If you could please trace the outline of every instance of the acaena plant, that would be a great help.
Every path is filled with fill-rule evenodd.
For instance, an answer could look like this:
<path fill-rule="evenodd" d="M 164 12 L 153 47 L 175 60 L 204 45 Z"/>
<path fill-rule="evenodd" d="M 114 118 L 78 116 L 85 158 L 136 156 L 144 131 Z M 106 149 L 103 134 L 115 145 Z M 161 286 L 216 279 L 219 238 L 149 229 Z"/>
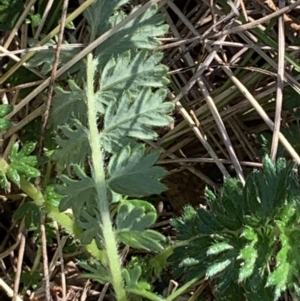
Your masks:
<path fill-rule="evenodd" d="M 300 264 L 299 257 L 300 214 L 299 173 L 293 170 L 294 163 L 287 163 L 285 159 L 278 159 L 275 164 L 266 156 L 263 162 L 263 170 L 254 170 L 248 178 L 244 187 L 237 179 L 226 179 L 221 195 L 216 195 L 210 190 L 205 191 L 209 207 L 196 210 L 190 207 L 186 208 L 182 217 L 174 219 L 172 223 L 178 231 L 178 242 L 181 246 L 175 247 L 173 254 L 168 259 L 177 268 L 173 271 L 177 277 L 183 277 L 184 281 L 189 281 L 193 279 L 213 279 L 216 284 L 216 295 L 219 300 L 261 300 L 268 301 L 277 300 L 282 294 L 288 290 L 299 298 L 300 289 L 298 281 Z"/>

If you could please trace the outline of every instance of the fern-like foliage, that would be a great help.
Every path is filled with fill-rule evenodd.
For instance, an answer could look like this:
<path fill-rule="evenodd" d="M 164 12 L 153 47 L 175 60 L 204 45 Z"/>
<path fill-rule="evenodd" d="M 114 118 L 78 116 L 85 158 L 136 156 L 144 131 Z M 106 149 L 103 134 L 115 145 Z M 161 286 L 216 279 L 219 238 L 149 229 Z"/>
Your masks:
<path fill-rule="evenodd" d="M 129 91 L 136 95 L 142 87 L 165 87 L 170 82 L 166 76 L 168 69 L 167 67 L 161 64 L 162 57 L 162 53 L 155 53 L 149 56 L 147 51 L 144 50 L 139 52 L 132 58 L 132 52 L 127 51 L 119 55 L 117 59 L 113 58 L 106 64 L 101 76 L 101 89 L 99 93 L 112 92 L 117 99 L 121 97 L 123 91 Z"/>
<path fill-rule="evenodd" d="M 131 54 L 127 52 L 119 56 L 118 60 L 112 58 L 104 68 L 100 82 L 100 89 L 96 92 L 98 103 L 98 110 L 101 115 L 104 114 L 103 122 L 104 124 L 101 133 L 101 141 L 106 151 L 113 153 L 119 151 L 127 145 L 134 147 L 137 143 L 131 138 L 148 139 L 153 139 L 157 137 L 156 132 L 150 127 L 165 126 L 169 124 L 173 119 L 169 116 L 174 107 L 172 103 L 165 102 L 166 94 L 166 90 L 160 89 L 152 93 L 150 87 L 156 88 L 164 86 L 168 81 L 166 77 L 167 72 L 167 68 L 160 63 L 162 58 L 161 54 L 155 54 L 149 57 L 147 52 L 143 51 L 137 53 L 135 57 L 131 58 Z M 64 90 L 60 88 L 56 88 L 56 95 L 53 100 L 53 107 L 51 112 L 52 124 L 56 126 L 73 122 L 74 126 L 72 129 L 69 125 L 60 126 L 59 136 L 56 140 L 60 148 L 54 154 L 53 158 L 61 162 L 62 165 L 68 166 L 73 161 L 79 163 L 87 157 L 89 148 L 88 145 L 88 136 L 86 135 L 82 125 L 86 125 L 86 110 L 84 90 L 78 87 L 74 81 L 69 81 L 70 91 Z M 72 120 L 75 116 L 78 120 L 75 124 Z M 66 139 L 62 138 L 64 135 Z"/>
<path fill-rule="evenodd" d="M 136 145 L 136 139 L 154 139 L 158 135 L 150 128 L 169 125 L 172 120 L 169 116 L 174 108 L 173 104 L 164 102 L 166 91 L 158 89 L 153 95 L 151 88 L 162 88 L 168 83 L 167 74 L 167 67 L 161 64 L 162 54 L 157 52 L 151 55 L 145 50 L 138 49 L 153 49 L 161 43 L 155 38 L 167 32 L 167 27 L 164 23 L 164 16 L 157 13 L 157 6 L 153 6 L 144 13 L 127 24 L 123 28 L 101 44 L 96 50 L 98 54 L 94 61 L 95 67 L 99 72 L 99 89 L 95 93 L 97 97 L 97 108 L 100 115 L 99 123 L 101 130 L 101 143 L 107 152 L 114 154 L 128 145 L 133 149 Z M 56 129 L 59 127 L 56 140 L 58 147 L 52 158 L 63 166 L 67 167 L 73 162 L 83 164 L 89 154 L 88 137 L 83 129 L 87 127 L 86 110 L 86 97 L 84 89 L 76 84 L 74 80 L 68 80 L 68 87 L 57 87 L 53 99 L 51 113 L 51 126 Z M 98 0 L 85 11 L 84 15 L 90 27 L 90 36 L 92 40 L 105 32 L 125 18 L 125 13 L 120 8 L 129 1 L 123 0 Z"/>
<path fill-rule="evenodd" d="M 55 190 L 62 196 L 59 207 L 61 211 L 71 209 L 76 226 L 80 229 L 80 241 L 86 245 L 95 241 L 99 249 L 105 249 L 105 231 L 102 226 L 106 219 L 101 218 L 103 210 L 95 175 L 95 158 L 92 167 L 90 158 L 93 154 L 91 150 L 92 140 L 99 139 L 103 158 L 98 162 L 104 162 L 105 184 L 106 195 L 110 203 L 115 202 L 117 207 L 113 229 L 117 243 L 125 244 L 131 247 L 153 251 L 163 250 L 164 236 L 156 231 L 149 229 L 155 222 L 157 217 L 155 207 L 141 200 L 124 200 L 121 195 L 136 198 L 160 193 L 167 188 L 159 181 L 167 174 L 163 168 L 155 165 L 159 156 L 159 152 L 150 152 L 139 140 L 144 139 L 155 139 L 157 134 L 154 128 L 168 126 L 172 121 L 171 116 L 174 106 L 171 102 L 165 101 L 167 94 L 165 87 L 169 81 L 167 77 L 167 67 L 162 65 L 162 53 L 149 53 L 146 49 L 151 49 L 160 43 L 154 38 L 166 31 L 162 15 L 157 14 L 157 7 L 153 6 L 139 17 L 129 23 L 122 29 L 98 47 L 96 56 L 93 61 L 94 82 L 88 81 L 87 86 L 80 86 L 72 80 L 68 80 L 69 87 L 57 87 L 51 113 L 52 125 L 57 131 L 56 143 L 57 147 L 52 156 L 59 171 L 67 171 L 59 176 L 61 182 Z M 115 12 L 127 1 L 117 0 L 99 0 L 84 13 L 90 26 L 91 40 L 103 33 L 125 17 L 123 11 Z M 92 132 L 87 119 L 88 113 L 87 108 L 91 101 L 95 104 L 97 116 L 97 128 Z M 92 85 L 93 100 L 88 92 Z M 108 19 L 108 14 L 115 14 Z"/>
<path fill-rule="evenodd" d="M 133 196 L 146 196 L 152 194 L 159 194 L 167 188 L 158 181 L 166 175 L 166 171 L 162 167 L 154 166 L 159 156 L 159 153 L 155 152 L 145 155 L 145 149 L 144 145 L 140 145 L 131 150 L 129 146 L 125 147 L 119 154 L 113 156 L 109 162 L 108 171 L 110 176 L 108 182 L 108 186 L 114 191 L 121 194 Z M 135 182 L 135 185 L 130 185 Z"/>
<path fill-rule="evenodd" d="M 287 164 L 284 159 L 279 159 L 275 164 L 266 156 L 263 162 L 263 170 L 256 170 L 249 176 L 244 187 L 235 179 L 226 180 L 221 195 L 217 196 L 211 191 L 207 190 L 206 195 L 209 205 L 209 210 L 187 208 L 181 218 L 174 219 L 172 223 L 178 232 L 178 239 L 186 243 L 176 249 L 169 259 L 177 264 L 177 276 L 182 275 L 186 279 L 197 277 L 215 278 L 217 282 L 217 290 L 220 296 L 219 300 L 235 300 L 237 294 L 229 297 L 232 286 L 236 286 L 240 295 L 245 297 L 249 300 L 257 300 L 258 295 L 263 300 L 270 300 L 278 299 L 285 290 L 298 288 L 297 277 L 300 264 L 298 253 L 299 247 L 300 198 L 299 191 L 299 185 L 292 170 L 293 164 Z"/>
<path fill-rule="evenodd" d="M 152 6 L 143 14 L 130 22 L 120 30 L 106 40 L 97 47 L 96 52 L 99 67 L 101 70 L 112 57 L 116 57 L 121 54 L 129 50 L 134 52 L 138 49 L 153 49 L 161 44 L 156 38 L 166 33 L 169 27 L 165 24 L 165 16 L 157 13 L 157 6 Z M 97 0 L 94 7 L 87 8 L 86 17 L 91 29 L 91 37 L 92 39 L 99 36 L 126 18 L 126 14 L 121 10 L 107 18 L 115 9 L 129 1 L 121 0 L 113 0 L 108 2 L 107 0 Z M 103 15 L 103 19 L 99 17 Z M 133 11 L 137 9 L 136 6 Z"/>
<path fill-rule="evenodd" d="M 156 221 L 157 215 L 155 207 L 147 202 L 140 200 L 126 200 L 119 206 L 116 220 L 117 232 L 117 237 L 119 241 L 124 243 L 132 247 L 137 248 L 151 250 L 162 250 L 163 248 L 161 243 L 164 239 L 163 235 L 156 231 L 147 229 L 153 225 Z"/>
<path fill-rule="evenodd" d="M 122 274 L 125 281 L 125 288 L 126 292 L 130 294 L 134 294 L 142 297 L 146 297 L 147 299 L 156 301 L 160 301 L 165 300 L 151 290 L 151 284 L 143 277 L 144 271 L 142 268 L 142 263 L 134 260 L 130 262 L 128 267 L 123 269 Z M 102 284 L 105 284 L 111 281 L 109 273 L 105 267 L 98 262 L 92 261 L 89 262 L 83 261 L 78 263 L 80 267 L 81 267 L 88 272 L 81 274 L 81 277 L 86 278 L 92 279 Z"/>
<path fill-rule="evenodd" d="M 94 41 L 96 37 L 100 35 L 106 31 L 110 28 L 109 20 L 106 16 L 111 16 L 115 11 L 130 0 L 113 0 L 109 1 L 101 0 L 96 0 L 89 8 L 85 10 L 84 14 L 83 14 L 87 21 L 89 25 L 90 31 L 89 42 Z M 84 2 L 84 0 L 80 0 L 80 4 Z"/>
<path fill-rule="evenodd" d="M 50 40 L 45 46 L 49 46 L 50 49 L 45 50 L 36 52 L 34 56 L 27 63 L 29 67 L 38 69 L 42 75 L 48 75 L 51 71 L 53 67 L 53 64 L 55 56 L 55 48 L 50 47 L 56 44 L 54 40 Z M 60 52 L 58 67 L 60 67 L 76 55 L 80 50 L 75 48 L 63 49 Z M 69 71 L 69 73 L 72 73 L 79 70 L 79 69 L 84 64 L 80 63 L 72 67 Z M 30 47 L 34 47 L 38 44 L 38 40 L 30 39 L 29 42 Z"/>
<path fill-rule="evenodd" d="M 19 186 L 20 182 L 22 176 L 28 179 L 35 178 L 40 176 L 40 171 L 36 168 L 38 161 L 36 156 L 31 155 L 31 154 L 35 148 L 35 143 L 29 143 L 25 145 L 21 148 L 19 143 L 15 143 L 12 148 L 9 157 L 10 164 L 7 164 L 4 159 L 0 159 L 0 184 L 1 188 L 5 188 L 5 189 L 9 188 L 9 180 L 13 182 Z"/>
<path fill-rule="evenodd" d="M 68 80 L 68 89 L 64 89 L 58 86 L 55 90 L 55 96 L 53 97 L 51 113 L 51 124 L 55 127 L 63 124 L 67 124 L 74 118 L 79 119 L 82 123 L 86 124 L 87 120 L 86 115 L 86 106 L 84 101 L 85 95 L 84 90 L 79 87 L 73 80 Z"/>
<path fill-rule="evenodd" d="M 80 165 L 84 164 L 87 156 L 90 154 L 90 148 L 88 140 L 88 130 L 81 124 L 79 120 L 75 119 L 72 124 L 70 120 L 70 124 L 65 124 L 59 127 L 59 133 L 56 137 L 56 142 L 59 147 L 59 149 L 55 151 L 52 157 L 61 167 L 61 169 L 67 168 L 68 171 L 70 171 L 70 166 L 75 162 Z"/>
<path fill-rule="evenodd" d="M 109 152 L 114 153 L 124 147 L 127 143 L 133 140 L 129 138 L 148 139 L 154 139 L 157 137 L 157 133 L 151 128 L 155 126 L 166 126 L 173 120 L 169 115 L 173 109 L 173 103 L 164 102 L 166 95 L 166 91 L 162 89 L 158 90 L 153 94 L 149 88 L 142 90 L 133 101 L 130 92 L 125 92 L 119 102 L 111 102 L 106 111 L 104 118 L 104 128 L 100 135 L 103 142 L 103 147 Z"/>

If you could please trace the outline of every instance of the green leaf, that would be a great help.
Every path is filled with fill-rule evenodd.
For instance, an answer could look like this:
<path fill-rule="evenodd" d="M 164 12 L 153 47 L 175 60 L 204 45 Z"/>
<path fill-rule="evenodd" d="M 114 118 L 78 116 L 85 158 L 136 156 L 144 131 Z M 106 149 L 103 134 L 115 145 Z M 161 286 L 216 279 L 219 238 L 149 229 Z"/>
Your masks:
<path fill-rule="evenodd" d="M 241 237 L 245 237 L 245 239 L 254 243 L 256 243 L 258 239 L 258 236 L 255 230 L 251 227 L 247 226 L 243 231 L 241 235 Z"/>
<path fill-rule="evenodd" d="M 20 182 L 20 176 L 17 170 L 13 168 L 9 167 L 6 173 L 8 178 L 13 182 L 17 184 L 18 186 Z"/>
<path fill-rule="evenodd" d="M 13 111 L 13 106 L 9 104 L 4 104 L 0 105 L 0 118 L 3 118 L 4 117 Z"/>
<path fill-rule="evenodd" d="M 95 206 L 90 205 L 90 206 L 83 208 L 81 214 L 76 220 L 76 224 L 83 230 L 81 236 L 80 235 L 80 240 L 83 245 L 87 245 L 91 243 L 94 239 L 98 248 L 102 251 L 105 247 L 103 241 L 103 235 L 102 228 L 101 217 L 98 210 Z"/>
<path fill-rule="evenodd" d="M 230 289 L 233 285 L 235 288 L 236 280 L 236 271 L 238 270 L 240 263 L 240 262 L 236 260 L 232 260 L 231 264 L 226 268 L 222 274 L 222 277 L 219 278 L 217 282 L 216 289 L 224 294 L 228 294 L 228 291 L 230 291 Z"/>
<path fill-rule="evenodd" d="M 145 201 L 139 200 L 129 200 L 131 201 L 124 200 L 120 206 L 119 205 L 118 213 L 116 221 L 117 228 L 120 230 L 127 230 L 131 229 L 133 230 L 142 231 L 154 224 L 156 220 L 157 216 L 156 210 L 154 206 L 149 203 Z"/>
<path fill-rule="evenodd" d="M 9 187 L 9 183 L 7 179 L 6 174 L 4 170 L 0 169 L 0 187 L 4 189 L 8 189 Z"/>
<path fill-rule="evenodd" d="M 291 282 L 291 273 L 293 268 L 290 261 L 289 260 L 289 253 L 292 247 L 289 241 L 289 240 L 288 236 L 282 233 L 280 236 L 281 241 L 282 245 L 281 249 L 278 253 L 276 257 L 276 267 L 274 271 L 269 275 L 266 286 L 271 286 L 269 285 L 275 286 L 275 297 L 276 299 L 280 297 L 283 292 L 287 289 L 287 287 Z"/>
<path fill-rule="evenodd" d="M 111 58 L 109 62 L 105 66 L 101 76 L 101 88 L 99 92 L 102 93 L 113 92 L 113 94 L 117 99 L 121 97 L 123 91 L 130 91 L 135 95 L 139 92 L 142 87 L 153 87 L 157 88 L 166 86 L 169 82 L 166 76 L 168 71 L 168 68 L 160 63 L 163 57 L 163 53 L 156 52 L 149 57 L 147 51 L 138 51 L 132 59 L 132 52 L 128 51 L 119 56 L 117 59 Z"/>
<path fill-rule="evenodd" d="M 31 23 L 33 27 L 38 27 L 40 25 L 41 21 L 41 19 L 42 19 L 40 14 L 36 14 L 34 15 L 30 15 Z"/>
<path fill-rule="evenodd" d="M 114 155 L 111 159 L 108 166 L 108 171 L 110 176 L 108 180 L 108 186 L 114 191 L 118 193 L 130 196 L 144 196 L 154 194 L 159 194 L 167 188 L 158 181 L 166 175 L 166 170 L 157 166 L 153 166 L 159 157 L 159 152 L 152 152 L 146 155 L 144 145 L 140 145 L 132 149 L 128 146 L 123 149 L 118 155 Z"/>
<path fill-rule="evenodd" d="M 166 126 L 172 122 L 172 118 L 168 115 L 173 111 L 174 105 L 170 102 L 164 102 L 166 95 L 166 90 L 159 89 L 153 95 L 150 89 L 143 89 L 133 101 L 129 92 L 125 92 L 119 102 L 111 102 L 106 111 L 104 119 L 104 128 L 100 135 L 101 142 L 102 142 L 105 149 L 108 149 L 107 144 L 111 146 L 111 140 L 115 140 L 124 137 L 128 137 L 140 139 L 156 139 L 157 133 L 150 127 Z"/>
<path fill-rule="evenodd" d="M 19 185 L 21 174 L 27 178 L 35 178 L 40 176 L 40 171 L 34 167 L 37 165 L 37 156 L 29 156 L 35 148 L 35 143 L 29 143 L 23 146 L 19 152 L 19 143 L 15 143 L 12 148 L 9 157 L 11 163 L 7 172 L 9 179 Z"/>
<path fill-rule="evenodd" d="M 239 225 L 238 224 L 239 229 L 242 225 L 242 222 L 244 213 L 243 198 L 242 196 L 243 192 L 243 188 L 240 182 L 236 179 L 229 179 L 231 178 L 224 180 L 224 185 L 222 199 L 222 205 L 224 208 L 226 212 L 226 214 L 236 221 Z"/>
<path fill-rule="evenodd" d="M 74 119 L 78 119 L 82 124 L 86 124 L 87 119 L 86 114 L 87 109 L 84 101 L 85 97 L 85 92 L 72 80 L 68 81 L 69 86 L 69 90 L 65 90 L 60 87 L 56 87 L 54 96 L 52 102 L 52 107 L 50 113 L 50 121 L 55 127 L 64 124 L 68 123 Z"/>
<path fill-rule="evenodd" d="M 213 277 L 219 273 L 223 271 L 231 264 L 231 260 L 230 259 L 227 259 L 220 261 L 213 264 L 207 269 L 206 275 L 206 279 Z"/>
<path fill-rule="evenodd" d="M 207 255 L 217 255 L 225 251 L 233 248 L 232 245 L 229 244 L 224 242 L 220 242 L 222 243 L 217 243 L 208 248 Z"/>
<path fill-rule="evenodd" d="M 21 277 L 21 281 L 25 287 L 26 289 L 33 288 L 31 289 L 36 289 L 39 283 L 43 278 L 43 274 L 37 271 L 31 272 L 32 271 L 22 270 Z"/>
<path fill-rule="evenodd" d="M 44 193 L 45 201 L 46 201 L 45 203 L 46 209 L 47 207 L 49 211 L 50 210 L 53 208 L 58 208 L 59 206 L 60 201 L 62 197 L 58 194 L 57 194 L 55 190 L 55 186 L 50 185 L 48 186 L 47 186 Z"/>
<path fill-rule="evenodd" d="M 69 170 L 70 165 L 75 162 L 79 165 L 84 165 L 88 156 L 90 155 L 90 147 L 88 139 L 88 129 L 83 126 L 78 120 L 73 120 L 72 125 L 66 124 L 59 127 L 60 133 L 56 138 L 56 142 L 59 147 L 52 155 L 52 159 L 56 161 L 60 164 L 63 169 L 66 168 Z"/>
<path fill-rule="evenodd" d="M 216 300 L 219 301 L 245 301 L 244 291 L 242 287 L 237 284 L 232 282 L 225 291 L 218 291 L 217 289 L 215 296 L 216 294 Z M 260 300 L 267 301 L 264 299 L 258 299 Z"/>
<path fill-rule="evenodd" d="M 284 100 L 283 104 L 282 109 L 286 111 L 291 111 L 292 109 L 300 107 L 300 96 L 298 92 L 290 86 L 286 86 L 284 89 Z"/>
<path fill-rule="evenodd" d="M 200 228 L 202 233 L 208 234 L 212 234 L 221 229 L 221 226 L 219 222 L 214 218 L 210 212 L 202 208 L 199 208 L 197 212 L 197 214 L 199 218 L 203 223 L 199 228 Z"/>
<path fill-rule="evenodd" d="M 149 8 L 146 12 L 129 22 L 121 29 L 98 46 L 96 50 L 96 54 L 98 58 L 98 64 L 101 70 L 111 57 L 115 57 L 120 54 L 128 50 L 136 51 L 136 49 L 154 49 L 161 44 L 156 38 L 163 35 L 168 32 L 168 27 L 165 23 L 165 15 L 157 13 L 158 9 L 157 4 Z M 110 18 L 109 26 L 101 26 L 99 34 L 106 32 L 109 28 L 114 26 L 126 18 L 125 12 L 120 11 Z M 107 5 L 106 1 L 104 5 Z"/>
<path fill-rule="evenodd" d="M 216 284 L 218 300 L 234 300 L 235 296 L 229 291 L 232 286 L 239 287 L 243 296 L 252 301 L 257 300 L 257 296 L 261 296 L 260 300 L 272 301 L 278 299 L 286 289 L 293 290 L 295 281 L 299 278 L 298 267 L 300 263 L 299 256 L 299 241 L 300 199 L 298 179 L 293 170 L 294 163 L 288 163 L 283 159 L 278 159 L 275 163 L 266 156 L 263 161 L 263 168 L 259 170 L 254 170 L 247 179 L 244 187 L 236 180 L 227 178 L 220 194 L 216 196 L 212 191 L 206 190 L 206 196 L 208 200 L 208 210 L 200 209 L 196 212 L 190 208 L 184 211 L 183 217 L 174 219 L 170 222 L 178 232 L 177 238 L 180 246 L 174 248 L 173 254 L 168 258 L 176 269 L 176 276 L 189 280 L 199 276 L 202 272 L 206 272 L 206 278 L 213 277 Z"/>
<path fill-rule="evenodd" d="M 109 271 L 99 262 L 97 261 L 92 262 L 93 266 L 91 266 L 88 262 L 82 261 L 78 262 L 77 262 L 80 267 L 86 270 L 91 273 L 83 273 L 80 275 L 81 277 L 91 279 L 98 282 L 102 284 L 111 283 L 111 279 Z"/>
<path fill-rule="evenodd" d="M 21 219 L 25 218 L 25 225 L 28 230 L 32 225 L 37 226 L 39 225 L 41 218 L 41 211 L 40 209 L 35 203 L 31 202 L 26 202 L 22 204 L 21 204 L 18 209 L 14 212 L 13 218 L 18 221 L 23 220 Z"/>
<path fill-rule="evenodd" d="M 89 204 L 95 202 L 96 196 L 96 192 L 93 179 L 86 175 L 83 169 L 78 165 L 74 163 L 73 167 L 77 180 L 72 179 L 65 175 L 61 175 L 59 178 L 63 183 L 64 185 L 57 186 L 56 190 L 58 194 L 62 196 L 59 208 L 62 211 L 68 210 L 66 209 L 71 208 L 76 216 L 79 216 L 85 204 Z"/>
<path fill-rule="evenodd" d="M 289 176 L 293 167 L 291 163 L 287 165 L 285 159 L 278 159 L 275 165 L 270 158 L 266 156 L 263 161 L 264 170 L 263 173 L 255 170 L 251 175 L 246 184 L 246 190 L 250 190 L 247 196 L 247 201 L 249 208 L 260 220 L 265 222 L 268 219 L 272 220 L 277 211 L 285 202 L 287 192 L 286 187 L 289 187 L 290 183 Z"/>
<path fill-rule="evenodd" d="M 122 275 L 125 281 L 125 290 L 132 295 L 136 295 L 142 297 L 140 298 L 156 301 L 163 301 L 163 297 L 162 299 L 157 293 L 152 292 L 150 283 L 147 281 L 143 279 L 142 273 L 142 269 L 140 265 L 135 264 L 133 267 L 124 269 L 123 268 Z"/>
<path fill-rule="evenodd" d="M 90 32 L 89 41 L 90 42 L 94 41 L 96 37 L 103 33 L 105 31 L 109 29 L 109 16 L 121 6 L 130 1 L 128 0 L 109 0 L 111 1 L 103 0 L 96 0 L 93 4 L 86 9 L 83 14 L 87 21 L 90 28 Z M 79 1 L 83 4 L 83 0 Z"/>
<path fill-rule="evenodd" d="M 133 200 L 127 201 L 127 200 L 122 202 L 118 209 L 118 212 L 116 220 L 117 232 L 117 236 L 120 241 L 132 247 L 158 251 L 163 249 L 161 242 L 165 237 L 158 232 L 151 230 L 146 229 L 150 227 L 155 223 L 157 216 L 155 208 L 147 202 L 140 200 Z"/>
<path fill-rule="evenodd" d="M 11 128 L 12 124 L 11 121 L 3 118 L 0 118 L 0 131 L 5 131 Z"/>
<path fill-rule="evenodd" d="M 250 244 L 243 248 L 240 253 L 240 258 L 244 261 L 241 266 L 239 274 L 239 282 L 242 282 L 253 274 L 255 268 L 255 264 L 258 256 L 258 253 L 255 245 L 254 244 Z"/>
<path fill-rule="evenodd" d="M 0 5 L 0 30 L 3 31 L 8 31 L 12 29 L 16 23 L 24 9 L 24 4 L 22 0 L 1 0 Z"/>
<path fill-rule="evenodd" d="M 50 46 L 48 50 L 36 51 L 33 57 L 27 62 L 27 66 L 32 68 L 35 69 L 39 69 L 39 70 L 43 75 L 47 75 L 52 71 L 55 55 L 56 49 L 52 47 L 51 46 L 56 45 L 55 40 L 54 42 L 53 40 L 48 42 L 45 46 Z M 58 66 L 59 68 L 65 64 L 70 60 L 77 54 L 80 52 L 80 48 L 72 48 L 66 49 L 62 48 L 60 51 Z M 30 40 L 29 43 L 31 47 L 35 47 L 37 41 L 33 40 Z M 76 64 L 77 66 L 72 70 L 73 72 L 75 68 L 78 69 L 80 65 Z M 71 73 L 69 69 L 67 73 Z"/>

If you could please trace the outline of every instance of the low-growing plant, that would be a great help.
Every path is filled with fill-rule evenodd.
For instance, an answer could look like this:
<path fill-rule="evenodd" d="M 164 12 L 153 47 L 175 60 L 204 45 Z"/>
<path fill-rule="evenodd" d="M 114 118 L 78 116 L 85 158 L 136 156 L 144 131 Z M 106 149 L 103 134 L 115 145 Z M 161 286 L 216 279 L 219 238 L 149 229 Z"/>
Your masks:
<path fill-rule="evenodd" d="M 288 289 L 299 297 L 298 272 L 300 264 L 298 253 L 300 247 L 299 243 L 300 201 L 298 177 L 300 173 L 293 170 L 294 164 L 280 158 L 275 164 L 266 156 L 263 162 L 263 170 L 256 170 L 251 173 L 244 187 L 237 179 L 226 179 L 221 195 L 215 195 L 211 190 L 206 190 L 206 196 L 208 203 L 208 209 L 200 208 L 196 210 L 190 207 L 186 208 L 182 217 L 173 219 L 172 223 L 178 232 L 178 239 L 181 245 L 175 248 L 169 259 L 176 268 L 174 272 L 177 277 L 182 277 L 186 281 L 196 278 L 216 279 L 216 294 L 219 300 L 276 300 Z"/>
<path fill-rule="evenodd" d="M 166 33 L 168 28 L 164 23 L 164 16 L 157 13 L 157 5 L 151 7 L 131 21 L 96 48 L 93 55 L 89 54 L 85 61 L 86 71 L 73 73 L 66 86 L 56 86 L 52 107 L 49 130 L 56 129 L 56 148 L 52 151 L 50 167 L 46 170 L 45 179 L 41 189 L 30 180 L 42 176 L 39 170 L 37 157 L 32 155 L 35 144 L 29 143 L 20 148 L 19 142 L 14 145 L 8 159 L 1 161 L 1 183 L 3 188 L 10 189 L 10 181 L 20 187 L 32 200 L 21 205 L 15 213 L 14 218 L 19 221 L 24 218 L 26 227 L 37 225 L 44 213 L 57 222 L 69 233 L 75 236 L 90 252 L 95 259 L 97 269 L 81 262 L 82 266 L 91 271 L 90 277 L 104 283 L 111 283 L 117 300 L 127 300 L 130 293 L 154 300 L 160 300 L 160 296 L 151 291 L 151 285 L 141 278 L 143 270 L 139 264 L 122 265 L 119 250 L 120 244 L 135 248 L 156 252 L 163 250 L 165 245 L 165 237 L 157 231 L 149 229 L 157 219 L 156 207 L 140 198 L 154 194 L 159 194 L 167 188 L 159 181 L 167 174 L 163 168 L 155 165 L 160 153 L 156 151 L 149 151 L 142 140 L 155 139 L 158 135 L 153 128 L 164 127 L 171 123 L 174 105 L 166 100 L 167 92 L 165 86 L 169 81 L 167 77 L 168 68 L 161 63 L 163 53 L 150 51 L 161 43 L 156 38 Z M 89 25 L 90 37 L 84 42 L 90 42 L 107 31 L 126 18 L 126 14 L 119 8 L 128 1 L 120 0 L 98 0 L 83 13 Z M 31 59 L 31 67 L 41 68 L 44 73 L 53 58 L 51 53 L 47 52 L 43 60 L 39 59 L 35 67 L 35 60 Z M 59 181 L 48 176 L 53 166 L 58 176 Z"/>
<path fill-rule="evenodd" d="M 89 44 L 102 35 L 103 41 L 84 59 L 79 62 L 60 78 L 61 83 L 56 85 L 47 132 L 56 138 L 41 159 L 34 155 L 36 141 L 22 144 L 15 142 L 7 158 L 0 158 L 0 186 L 8 191 L 17 185 L 29 198 L 14 212 L 14 220 L 23 220 L 26 227 L 37 227 L 44 213 L 89 250 L 90 260 L 77 262 L 87 272 L 82 275 L 104 284 L 111 283 L 117 301 L 149 299 L 155 301 L 172 301 L 198 281 L 204 278 L 214 280 L 217 300 L 277 300 L 287 289 L 300 298 L 298 282 L 299 220 L 299 186 L 293 164 L 280 159 L 274 164 L 268 157 L 264 158 L 263 170 L 256 170 L 249 176 L 244 187 L 237 179 L 226 179 L 221 194 L 217 195 L 206 189 L 207 208 L 185 208 L 182 217 L 173 219 L 172 224 L 178 232 L 177 240 L 172 246 L 163 234 L 151 229 L 157 218 L 156 207 L 142 198 L 163 192 L 167 188 L 160 181 L 166 174 L 166 170 L 156 164 L 160 154 L 147 148 L 143 141 L 157 139 L 157 128 L 168 126 L 172 121 L 173 103 L 167 100 L 168 68 L 162 64 L 163 53 L 154 51 L 160 44 L 157 38 L 167 32 L 168 28 L 164 22 L 164 16 L 158 12 L 157 6 L 152 6 L 131 21 L 122 8 L 129 0 L 97 0 L 83 12 L 89 32 L 83 42 Z M 175 277 L 183 281 L 182 286 L 165 298 L 153 289 L 151 279 L 152 275 L 161 276 L 167 264 Z M 28 66 L 38 69 L 44 75 L 48 75 L 52 67 L 54 50 L 39 53 L 28 62 Z M 25 287 L 36 287 L 41 277 L 37 267 L 41 253 L 41 249 L 30 272 L 23 273 L 22 278 Z M 119 253 L 120 246 L 148 250 L 148 257 L 133 256 L 129 262 L 123 262 Z M 13 108 L 4 104 L 0 109 L 0 130 L 6 130 L 12 125 L 5 117 Z M 64 65 L 78 50 L 66 52 L 62 51 L 59 66 Z M 123 21 L 125 25 L 111 35 L 111 30 Z M 29 141 L 32 134 L 29 130 L 22 138 Z M 39 164 L 39 160 L 47 165 L 45 169 Z M 38 23 L 38 13 L 33 19 Z M 75 39 L 70 32 L 70 41 Z M 33 29 L 38 24 L 32 22 Z M 138 6 L 131 11 L 137 12 Z"/>

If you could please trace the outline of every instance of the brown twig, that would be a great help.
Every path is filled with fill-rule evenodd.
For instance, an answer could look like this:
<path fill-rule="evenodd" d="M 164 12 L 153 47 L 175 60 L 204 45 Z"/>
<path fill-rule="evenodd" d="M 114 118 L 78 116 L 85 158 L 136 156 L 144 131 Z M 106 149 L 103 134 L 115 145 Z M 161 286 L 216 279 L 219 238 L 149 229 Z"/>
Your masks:
<path fill-rule="evenodd" d="M 58 244 L 58 249 L 60 258 L 61 274 L 62 292 L 62 299 L 65 300 L 66 300 L 66 278 L 64 266 L 63 250 L 63 246 L 59 232 L 59 228 L 57 222 L 54 222 L 55 232 L 56 230 L 56 236 Z"/>
<path fill-rule="evenodd" d="M 18 295 L 20 280 L 22 269 L 24 255 L 26 242 L 26 238 L 24 234 L 25 233 L 22 233 L 19 249 L 17 264 L 17 268 L 14 283 L 14 288 L 13 297 L 13 301 L 17 301 L 18 299 Z"/>
<path fill-rule="evenodd" d="M 40 142 L 40 153 L 42 152 L 44 137 L 46 128 L 48 121 L 51 104 L 52 100 L 52 96 L 54 88 L 55 80 L 58 66 L 61 47 L 63 39 L 66 17 L 68 6 L 69 0 L 64 0 L 63 8 L 61 18 L 61 22 L 60 29 L 58 37 L 57 47 L 55 53 L 55 58 L 53 64 L 53 68 L 51 74 L 46 104 L 45 111 L 43 117 L 42 128 Z"/>
<path fill-rule="evenodd" d="M 2 259 L 9 255 L 13 250 L 17 248 L 20 243 L 22 236 L 22 232 L 24 228 L 24 220 L 23 220 L 20 225 L 17 238 L 16 242 L 10 247 L 5 251 L 1 253 L 0 254 L 0 259 Z"/>
<path fill-rule="evenodd" d="M 227 29 L 210 37 L 210 38 L 215 37 L 225 36 L 226 35 L 233 34 L 249 30 L 254 28 L 261 24 L 265 23 L 272 19 L 272 18 L 277 17 L 290 11 L 299 5 L 300 5 L 300 0 L 297 1 L 289 5 L 270 14 L 257 20 L 255 20 L 251 22 L 237 26 Z"/>

